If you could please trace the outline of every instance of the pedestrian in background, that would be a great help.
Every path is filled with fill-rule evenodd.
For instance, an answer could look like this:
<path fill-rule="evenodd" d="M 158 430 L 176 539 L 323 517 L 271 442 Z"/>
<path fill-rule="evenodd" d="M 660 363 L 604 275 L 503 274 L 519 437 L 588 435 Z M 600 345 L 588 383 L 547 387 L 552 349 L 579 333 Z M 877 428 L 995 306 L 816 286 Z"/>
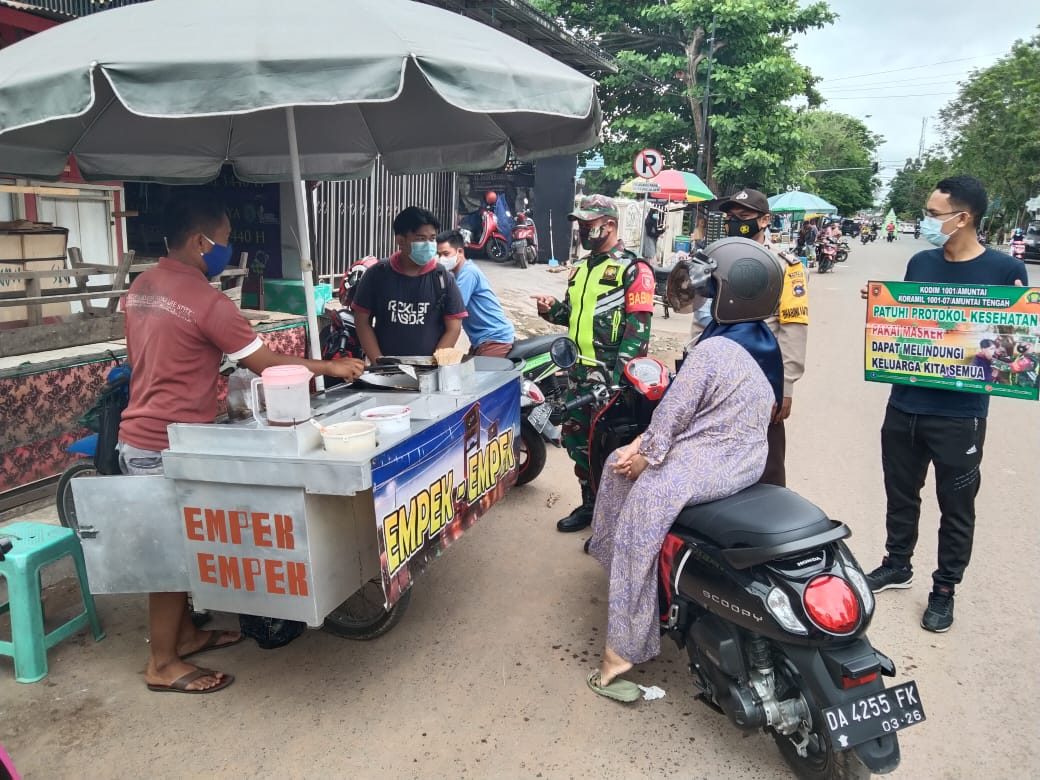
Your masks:
<path fill-rule="evenodd" d="M 971 555 L 976 516 L 975 500 L 980 486 L 980 473 L 990 397 L 983 394 L 893 384 L 881 432 L 882 465 L 886 497 L 886 553 L 881 565 L 867 576 L 873 592 L 911 587 L 913 575 L 911 561 L 918 540 L 921 496 L 929 465 L 933 465 L 940 516 L 938 543 L 938 566 L 933 573 L 933 587 L 920 625 L 930 632 L 947 632 L 953 623 L 955 589 L 961 582 Z M 1023 262 L 979 244 L 976 229 L 988 206 L 988 196 L 981 182 L 972 176 L 961 175 L 941 180 L 927 202 L 921 224 L 922 236 L 937 248 L 916 253 L 908 263 L 904 281 L 958 285 L 1024 285 L 1029 282 Z M 867 287 L 860 294 L 867 298 Z"/>

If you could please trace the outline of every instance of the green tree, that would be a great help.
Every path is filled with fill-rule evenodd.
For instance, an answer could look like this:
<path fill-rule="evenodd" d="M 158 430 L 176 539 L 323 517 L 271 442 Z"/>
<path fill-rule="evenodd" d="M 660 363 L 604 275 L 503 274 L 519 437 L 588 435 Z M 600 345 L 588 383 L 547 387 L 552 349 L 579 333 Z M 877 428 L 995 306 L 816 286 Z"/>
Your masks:
<path fill-rule="evenodd" d="M 746 183 L 774 190 L 790 182 L 804 142 L 796 109 L 787 104 L 791 98 L 804 94 L 813 106 L 820 102 L 810 70 L 795 61 L 791 36 L 831 23 L 836 18 L 824 1 L 802 6 L 795 0 L 534 0 L 543 10 L 559 18 L 566 28 L 582 33 L 616 55 L 620 73 L 602 78 L 601 93 L 606 122 L 602 152 L 611 176 L 628 175 L 635 152 L 647 145 L 661 150 L 669 167 L 695 170 L 702 125 L 701 104 L 711 63 L 710 117 L 705 150 L 705 181 L 715 190 Z M 716 24 L 715 43 L 710 43 L 713 17 Z"/>
<path fill-rule="evenodd" d="M 1040 180 L 1040 34 L 1027 41 L 1016 41 L 1009 54 L 990 67 L 974 71 L 960 87 L 959 95 L 940 112 L 945 140 L 953 159 L 953 167 L 962 172 L 977 176 L 986 184 L 991 200 L 1000 200 L 1002 209 L 1007 208 L 1010 223 L 1018 221 L 1024 209 L 1024 202 L 1037 191 Z"/>
<path fill-rule="evenodd" d="M 819 195 L 837 207 L 842 215 L 849 215 L 873 205 L 875 190 L 879 183 L 871 171 L 872 160 L 883 137 L 871 132 L 862 121 L 849 115 L 821 110 L 805 111 L 800 117 L 800 132 L 806 141 L 802 159 L 805 171 L 814 170 L 818 172 L 805 175 L 801 182 L 802 188 Z M 821 170 L 819 169 L 847 169 L 851 170 Z"/>
<path fill-rule="evenodd" d="M 923 159 L 907 159 L 903 167 L 892 180 L 884 209 L 891 207 L 901 219 L 914 220 L 920 218 L 922 209 L 937 182 L 954 173 L 950 161 L 936 149 Z"/>

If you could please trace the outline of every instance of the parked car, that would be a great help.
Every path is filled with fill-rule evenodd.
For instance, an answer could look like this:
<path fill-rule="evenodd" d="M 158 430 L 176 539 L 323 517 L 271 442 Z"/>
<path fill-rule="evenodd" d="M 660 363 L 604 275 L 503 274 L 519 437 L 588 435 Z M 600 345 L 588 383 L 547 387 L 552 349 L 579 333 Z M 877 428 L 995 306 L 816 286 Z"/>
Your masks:
<path fill-rule="evenodd" d="M 915 233 L 916 227 L 916 223 L 912 221 L 899 221 L 897 227 L 900 234 L 911 234 Z"/>
<path fill-rule="evenodd" d="M 1028 262 L 1030 260 L 1036 260 L 1040 261 L 1040 221 L 1035 221 L 1030 223 L 1026 229 L 1024 238 L 1025 244 L 1024 260 Z"/>

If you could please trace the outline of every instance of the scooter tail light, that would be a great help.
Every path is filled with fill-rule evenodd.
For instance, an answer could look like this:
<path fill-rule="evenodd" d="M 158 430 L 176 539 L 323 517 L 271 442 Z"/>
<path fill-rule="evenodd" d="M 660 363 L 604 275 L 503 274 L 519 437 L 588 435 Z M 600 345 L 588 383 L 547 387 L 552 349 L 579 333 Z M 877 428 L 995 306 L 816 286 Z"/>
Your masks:
<path fill-rule="evenodd" d="M 786 593 L 778 587 L 773 587 L 766 598 L 766 605 L 770 613 L 784 629 L 793 634 L 805 635 L 809 633 L 808 628 L 804 625 L 795 612 Z"/>
<path fill-rule="evenodd" d="M 863 614 L 868 615 L 873 613 L 875 601 L 871 590 L 864 575 L 853 565 L 846 563 L 844 570 L 846 576 L 860 597 L 860 600 L 863 606 Z"/>
<path fill-rule="evenodd" d="M 535 383 L 529 380 L 525 380 L 522 385 L 522 393 L 537 404 L 545 403 L 545 396 Z"/>
<path fill-rule="evenodd" d="M 842 688 L 846 690 L 873 682 L 878 679 L 878 672 L 872 672 L 860 677 L 854 677 L 842 676 Z"/>
<path fill-rule="evenodd" d="M 860 624 L 860 607 L 855 593 L 850 585 L 844 579 L 831 575 L 822 575 L 809 582 L 803 594 L 803 601 L 806 612 L 812 621 L 826 632 L 839 635 L 851 634 Z"/>

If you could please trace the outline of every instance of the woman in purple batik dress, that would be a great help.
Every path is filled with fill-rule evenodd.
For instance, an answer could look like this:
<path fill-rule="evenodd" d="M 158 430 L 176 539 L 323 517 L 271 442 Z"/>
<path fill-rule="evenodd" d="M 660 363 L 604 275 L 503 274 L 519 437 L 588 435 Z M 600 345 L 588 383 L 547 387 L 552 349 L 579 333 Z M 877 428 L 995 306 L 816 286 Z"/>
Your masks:
<path fill-rule="evenodd" d="M 761 368 L 739 343 L 722 336 L 704 339 L 692 349 L 641 438 L 611 454 L 604 468 L 595 506 L 589 553 L 609 571 L 609 600 L 606 645 L 601 666 L 587 677 L 588 685 L 598 694 L 624 701 L 633 701 L 641 695 L 637 685 L 619 677 L 636 664 L 650 660 L 661 651 L 656 570 L 663 540 L 678 513 L 688 504 L 703 503 L 730 496 L 756 483 L 762 475 L 767 455 L 766 432 L 775 402 L 775 393 Z"/>

